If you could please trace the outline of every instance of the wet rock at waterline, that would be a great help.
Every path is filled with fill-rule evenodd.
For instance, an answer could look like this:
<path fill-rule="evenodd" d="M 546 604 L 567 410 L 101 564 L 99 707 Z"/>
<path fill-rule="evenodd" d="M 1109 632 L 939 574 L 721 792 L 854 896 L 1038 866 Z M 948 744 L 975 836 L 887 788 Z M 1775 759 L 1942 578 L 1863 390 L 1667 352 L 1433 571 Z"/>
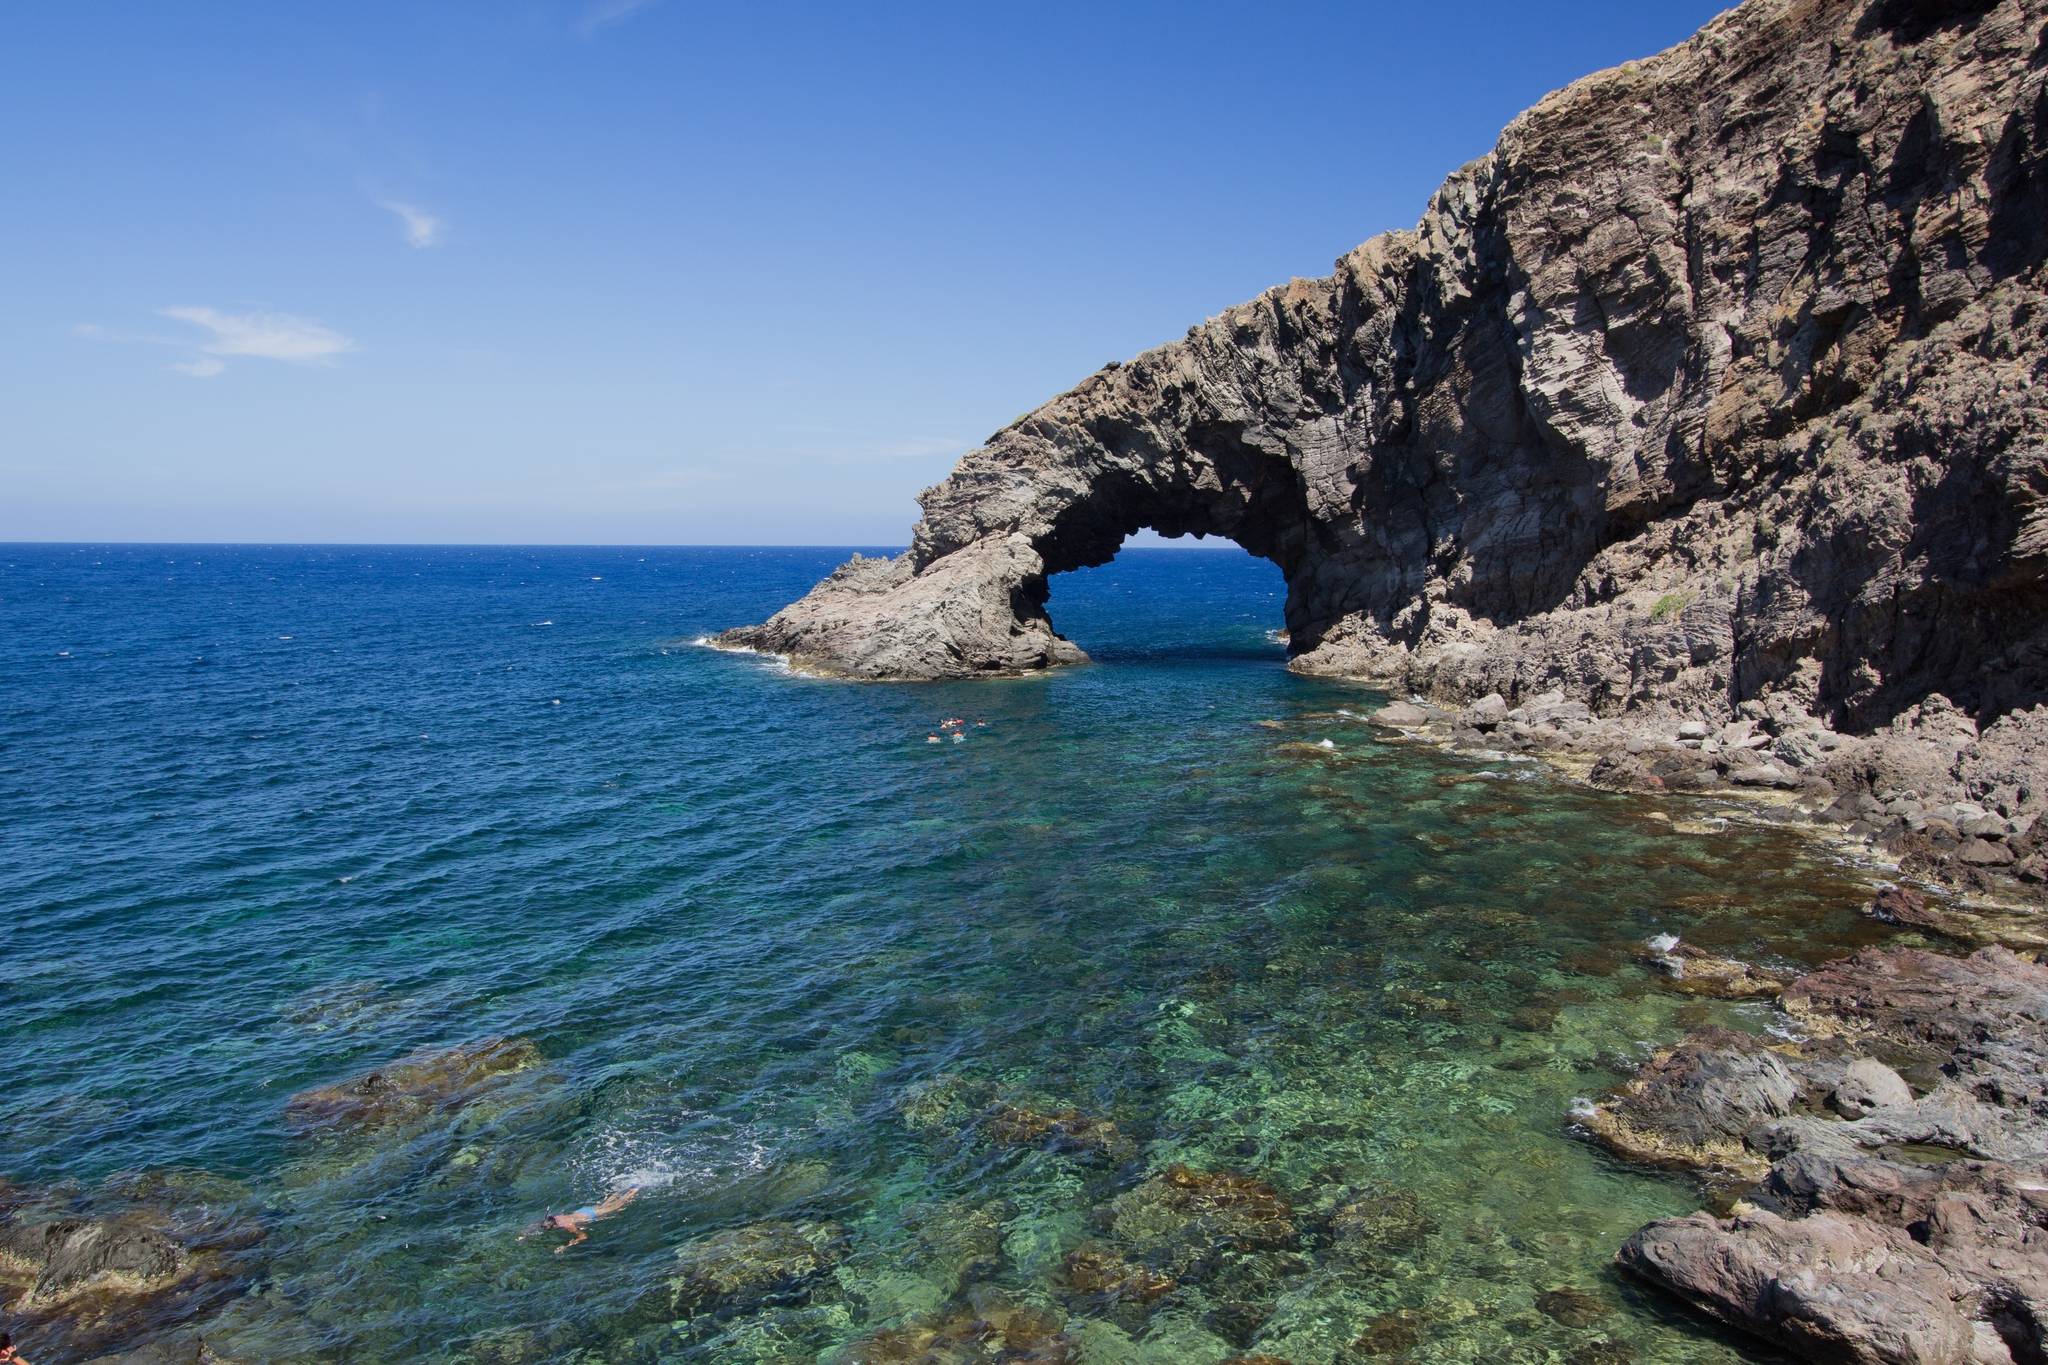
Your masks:
<path fill-rule="evenodd" d="M 1807 1042 L 1774 1043 L 1724 1031 L 1701 1033 L 1651 1061 L 1624 1090 L 1582 1117 L 1586 1129 L 1621 1154 L 1755 1182 L 1729 1217 L 1700 1214 L 1652 1223 L 1630 1239 L 1617 1256 L 1623 1268 L 1678 1295 L 1717 1318 L 1808 1358 L 1849 1361 L 1957 1365 L 2041 1360 L 2048 1285 L 2048 968 L 1995 947 L 1963 959 L 1912 949 L 1866 951 L 1808 974 L 1786 988 L 1784 1007 L 1811 1032 Z M 1936 1067 L 1933 1089 L 1919 1095 L 1891 1065 L 1858 1050 L 1869 1048 Z"/>
<path fill-rule="evenodd" d="M 1745 1145 L 1744 1137 L 1765 1121 L 1790 1115 L 1802 1088 L 1787 1060 L 1762 1039 L 1724 1029 L 1705 1031 L 1652 1058 L 1620 1092 L 1576 1116 L 1585 1129 L 1612 1151 L 1628 1160 L 1695 1170 L 1727 1177 L 1759 1177 L 1768 1165 Z"/>
<path fill-rule="evenodd" d="M 1734 1000 L 1773 997 L 1783 990 L 1782 982 L 1762 970 L 1735 959 L 1719 957 L 1682 941 L 1666 945 L 1653 943 L 1647 946 L 1642 958 L 1668 987 L 1682 993 Z"/>

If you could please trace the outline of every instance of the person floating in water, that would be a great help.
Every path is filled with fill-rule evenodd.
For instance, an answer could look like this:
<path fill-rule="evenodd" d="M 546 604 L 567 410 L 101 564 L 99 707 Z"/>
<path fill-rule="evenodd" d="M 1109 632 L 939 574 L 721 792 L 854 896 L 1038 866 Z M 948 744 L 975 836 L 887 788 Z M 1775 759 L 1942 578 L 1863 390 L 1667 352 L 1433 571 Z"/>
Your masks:
<path fill-rule="evenodd" d="M 27 1358 L 21 1355 L 15 1346 L 10 1333 L 0 1332 L 0 1365 L 31 1365 Z"/>
<path fill-rule="evenodd" d="M 529 1234 L 554 1230 L 572 1234 L 571 1240 L 553 1249 L 558 1255 L 588 1239 L 588 1230 L 593 1223 L 621 1211 L 637 1197 L 641 1187 L 632 1186 L 613 1193 L 594 1205 L 584 1206 L 569 1212 L 547 1215 L 521 1235 L 522 1239 Z"/>

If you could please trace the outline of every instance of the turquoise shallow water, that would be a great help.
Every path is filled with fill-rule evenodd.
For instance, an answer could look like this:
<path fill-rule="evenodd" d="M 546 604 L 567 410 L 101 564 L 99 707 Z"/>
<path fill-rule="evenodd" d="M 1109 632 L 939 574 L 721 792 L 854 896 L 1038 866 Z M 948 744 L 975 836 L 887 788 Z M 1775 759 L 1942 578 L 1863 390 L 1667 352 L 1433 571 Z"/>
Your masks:
<path fill-rule="evenodd" d="M 1237 552 L 1142 551 L 1055 581 L 1054 617 L 1101 662 L 1043 679 L 959 686 L 855 687 L 797 678 L 768 661 L 692 647 L 701 632 L 763 617 L 843 557 L 838 551 L 0 547 L 0 895 L 9 967 L 0 992 L 0 1174 L 34 1186 L 168 1166 L 208 1171 L 265 1231 L 256 1286 L 205 1324 L 216 1348 L 248 1360 L 1003 1360 L 1026 1346 L 930 1336 L 970 1297 L 984 1320 L 1026 1313 L 1076 1362 L 1215 1361 L 1250 1350 L 1289 1360 L 1732 1361 L 1742 1350 L 1611 1275 L 1611 1249 L 1642 1220 L 1698 1206 L 1688 1183 L 1618 1166 L 1570 1134 L 1569 1101 L 1613 1085 L 1653 1044 L 1709 1019 L 1761 1027 L 1761 1011 L 1669 995 L 1633 963 L 1634 944 L 1655 931 L 1787 966 L 1858 942 L 1858 875 L 1769 829 L 1685 834 L 1638 803 L 1561 786 L 1514 762 L 1450 757 L 1378 737 L 1355 718 L 1376 695 L 1284 672 L 1277 573 Z M 292 1135 L 287 1098 L 414 1051 L 496 1037 L 530 1039 L 540 1058 L 476 1099 L 358 1141 Z M 1147 1241 L 1146 1204 L 1174 1165 L 1266 1181 L 1288 1210 L 1280 1246 L 1189 1248 L 1186 1228 Z M 706 1237 L 787 1220 L 830 1242 L 821 1273 L 688 1312 L 668 1285 Z M 564 1257 L 516 1236 L 524 1223 L 633 1183 L 641 1198 Z M 1067 1257 L 1093 1247 L 1174 1275 L 1174 1289 L 1139 1305 L 1078 1290 Z M 1113 1141 L 1023 1135 L 1000 1116 L 1072 1110 L 1115 1127 Z M 1373 1210 L 1369 1252 L 1345 1240 L 1343 1208 Z M 946 716 L 969 719 L 964 743 L 925 742 Z"/>

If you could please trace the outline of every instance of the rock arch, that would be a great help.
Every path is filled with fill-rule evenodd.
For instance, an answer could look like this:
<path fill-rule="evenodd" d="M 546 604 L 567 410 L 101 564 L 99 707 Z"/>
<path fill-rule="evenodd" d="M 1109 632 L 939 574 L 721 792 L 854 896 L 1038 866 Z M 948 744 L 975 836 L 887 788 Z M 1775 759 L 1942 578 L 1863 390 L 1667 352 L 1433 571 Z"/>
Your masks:
<path fill-rule="evenodd" d="M 1970 22 L 1902 29 L 1899 6 L 1865 0 L 1747 0 L 1668 53 L 1584 79 L 1516 119 L 1491 153 L 1449 178 L 1414 230 L 1388 233 L 1346 254 L 1328 278 L 1290 281 L 1125 364 L 1111 365 L 996 434 L 921 498 L 923 516 L 903 556 L 851 562 L 768 622 L 720 637 L 844 677 L 917 679 L 1023 672 L 1082 659 L 1046 617 L 1048 574 L 1104 561 L 1137 528 L 1225 536 L 1282 567 L 1293 665 L 1452 698 L 1562 691 L 1603 714 L 1647 707 L 1723 716 L 1749 700 L 1788 705 L 1850 729 L 1881 725 L 1936 691 L 1984 721 L 2048 700 L 2048 298 L 2038 208 L 2048 179 L 2048 71 L 2034 58 L 2046 0 L 1969 0 Z"/>
<path fill-rule="evenodd" d="M 1228 539 L 1279 566 L 1289 585 L 1289 629 L 1308 624 L 1297 589 L 1318 562 L 1318 519 L 1292 421 L 1275 422 L 1275 408 L 1296 412 L 1304 401 L 1298 372 L 1272 347 L 1274 385 L 1245 388 L 1216 372 L 1241 362 L 1241 348 L 1219 337 L 1213 348 L 1187 342 L 1106 367 L 1074 390 L 1001 431 L 921 498 L 924 514 L 908 552 L 890 561 L 857 557 L 765 625 L 727 632 L 720 643 L 791 655 L 812 670 L 864 678 L 938 678 L 1021 672 L 1085 660 L 1082 650 L 1057 634 L 1046 614 L 1050 575 L 1110 562 L 1129 535 L 1141 530 Z"/>

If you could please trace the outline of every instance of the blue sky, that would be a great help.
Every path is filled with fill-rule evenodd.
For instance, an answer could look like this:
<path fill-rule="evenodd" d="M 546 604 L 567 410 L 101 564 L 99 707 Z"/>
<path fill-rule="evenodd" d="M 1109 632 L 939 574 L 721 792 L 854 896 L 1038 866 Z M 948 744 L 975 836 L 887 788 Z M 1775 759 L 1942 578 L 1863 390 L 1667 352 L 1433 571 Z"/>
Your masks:
<path fill-rule="evenodd" d="M 1678 42 L 1719 8 L 1686 0 L 1439 0 L 1439 4 L 707 5 L 671 0 L 478 0 L 463 4 L 77 3 L 12 7 L 0 51 L 0 174 L 9 188 L 0 234 L 0 539 L 616 543 L 902 543 L 917 494 L 991 431 L 1112 359 L 1125 358 L 1290 275 L 1314 275 L 1373 232 L 1413 223 L 1443 175 L 1487 149 L 1505 120 L 1571 78 Z"/>

